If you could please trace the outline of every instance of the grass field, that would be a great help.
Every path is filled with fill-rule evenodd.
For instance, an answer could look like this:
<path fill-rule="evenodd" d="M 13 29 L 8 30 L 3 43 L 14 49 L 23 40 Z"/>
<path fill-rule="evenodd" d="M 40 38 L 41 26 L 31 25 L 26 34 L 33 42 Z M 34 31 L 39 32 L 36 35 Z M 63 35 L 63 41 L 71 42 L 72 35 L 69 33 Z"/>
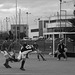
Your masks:
<path fill-rule="evenodd" d="M 7 69 L 3 66 L 4 60 L 5 59 L 1 53 L 0 56 L 0 75 L 75 75 L 75 58 L 69 58 L 67 59 L 69 60 L 65 61 L 62 59 L 61 61 L 57 61 L 57 59 L 49 56 L 50 55 L 44 55 L 44 57 L 45 57 L 47 61 L 42 61 L 42 58 L 41 61 L 38 61 L 36 54 L 33 54 L 29 55 L 29 59 L 27 59 L 25 66 L 26 71 L 22 71 L 18 68 L 20 68 L 20 62 L 16 63 L 11 63 L 9 64 L 13 67 L 11 69 Z"/>

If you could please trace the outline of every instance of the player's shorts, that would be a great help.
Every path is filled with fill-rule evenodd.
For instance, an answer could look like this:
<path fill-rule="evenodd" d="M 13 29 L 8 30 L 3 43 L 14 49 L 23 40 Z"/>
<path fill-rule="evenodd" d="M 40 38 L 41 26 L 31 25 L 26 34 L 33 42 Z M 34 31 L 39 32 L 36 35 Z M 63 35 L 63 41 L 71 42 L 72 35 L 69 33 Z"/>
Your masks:
<path fill-rule="evenodd" d="M 64 48 L 65 52 L 69 51 L 67 49 L 67 48 Z"/>
<path fill-rule="evenodd" d="M 33 50 L 30 50 L 22 52 L 20 51 L 18 56 L 17 59 L 19 60 L 23 58 L 26 58 L 26 54 L 32 51 Z"/>
<path fill-rule="evenodd" d="M 1 52 L 4 56 L 6 58 L 11 58 L 12 57 L 14 53 L 13 52 L 9 52 L 9 53 L 6 51 L 1 51 Z"/>
<path fill-rule="evenodd" d="M 36 49 L 37 53 L 41 53 L 43 52 L 38 49 Z"/>

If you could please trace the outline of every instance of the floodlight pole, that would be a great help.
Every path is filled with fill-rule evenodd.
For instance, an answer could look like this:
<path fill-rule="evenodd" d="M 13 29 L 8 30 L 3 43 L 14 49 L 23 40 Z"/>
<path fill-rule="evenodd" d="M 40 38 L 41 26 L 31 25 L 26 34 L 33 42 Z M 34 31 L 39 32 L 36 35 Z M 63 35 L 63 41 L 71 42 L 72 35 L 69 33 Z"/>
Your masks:
<path fill-rule="evenodd" d="M 27 16 L 27 20 L 28 30 L 28 38 L 29 36 L 29 28 L 28 19 L 28 15 L 32 13 L 26 12 Z"/>

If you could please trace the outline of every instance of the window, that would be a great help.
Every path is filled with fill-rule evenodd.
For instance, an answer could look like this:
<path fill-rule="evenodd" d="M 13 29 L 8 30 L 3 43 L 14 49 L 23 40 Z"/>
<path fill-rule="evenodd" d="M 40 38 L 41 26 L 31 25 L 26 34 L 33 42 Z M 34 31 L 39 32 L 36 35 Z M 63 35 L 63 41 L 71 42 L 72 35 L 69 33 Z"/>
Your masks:
<path fill-rule="evenodd" d="M 26 31 L 23 32 L 26 34 Z"/>
<path fill-rule="evenodd" d="M 20 30 L 20 27 L 17 27 L 17 30 Z"/>
<path fill-rule="evenodd" d="M 44 24 L 44 28 L 46 28 L 46 24 Z"/>
<path fill-rule="evenodd" d="M 15 27 L 14 25 L 13 29 L 17 28 Z"/>
<path fill-rule="evenodd" d="M 14 34 L 17 32 L 13 31 L 13 35 Z"/>
<path fill-rule="evenodd" d="M 26 29 L 26 27 L 23 28 Z"/>

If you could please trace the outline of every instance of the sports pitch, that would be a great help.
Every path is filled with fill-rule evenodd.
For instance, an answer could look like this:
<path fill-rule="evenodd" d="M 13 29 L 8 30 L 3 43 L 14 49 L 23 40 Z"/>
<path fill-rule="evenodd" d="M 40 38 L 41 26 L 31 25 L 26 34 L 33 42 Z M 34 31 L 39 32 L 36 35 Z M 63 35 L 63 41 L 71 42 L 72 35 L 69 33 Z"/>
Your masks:
<path fill-rule="evenodd" d="M 34 54 L 29 55 L 29 59 L 26 60 L 25 69 L 27 70 L 23 71 L 22 71 L 18 68 L 20 68 L 20 62 L 16 62 L 15 64 L 15 62 L 11 63 L 10 64 L 12 68 L 8 69 L 7 69 L 3 66 L 4 60 L 5 59 L 2 55 L 1 53 L 0 56 L 0 75 L 75 75 L 75 58 L 68 58 L 67 62 L 66 60 L 65 62 L 62 58 L 61 61 L 57 61 L 57 59 L 49 56 L 50 55 L 44 55 L 44 57 L 45 57 L 47 61 L 42 61 L 42 58 L 40 62 L 37 58 L 37 56 L 38 55 Z"/>

